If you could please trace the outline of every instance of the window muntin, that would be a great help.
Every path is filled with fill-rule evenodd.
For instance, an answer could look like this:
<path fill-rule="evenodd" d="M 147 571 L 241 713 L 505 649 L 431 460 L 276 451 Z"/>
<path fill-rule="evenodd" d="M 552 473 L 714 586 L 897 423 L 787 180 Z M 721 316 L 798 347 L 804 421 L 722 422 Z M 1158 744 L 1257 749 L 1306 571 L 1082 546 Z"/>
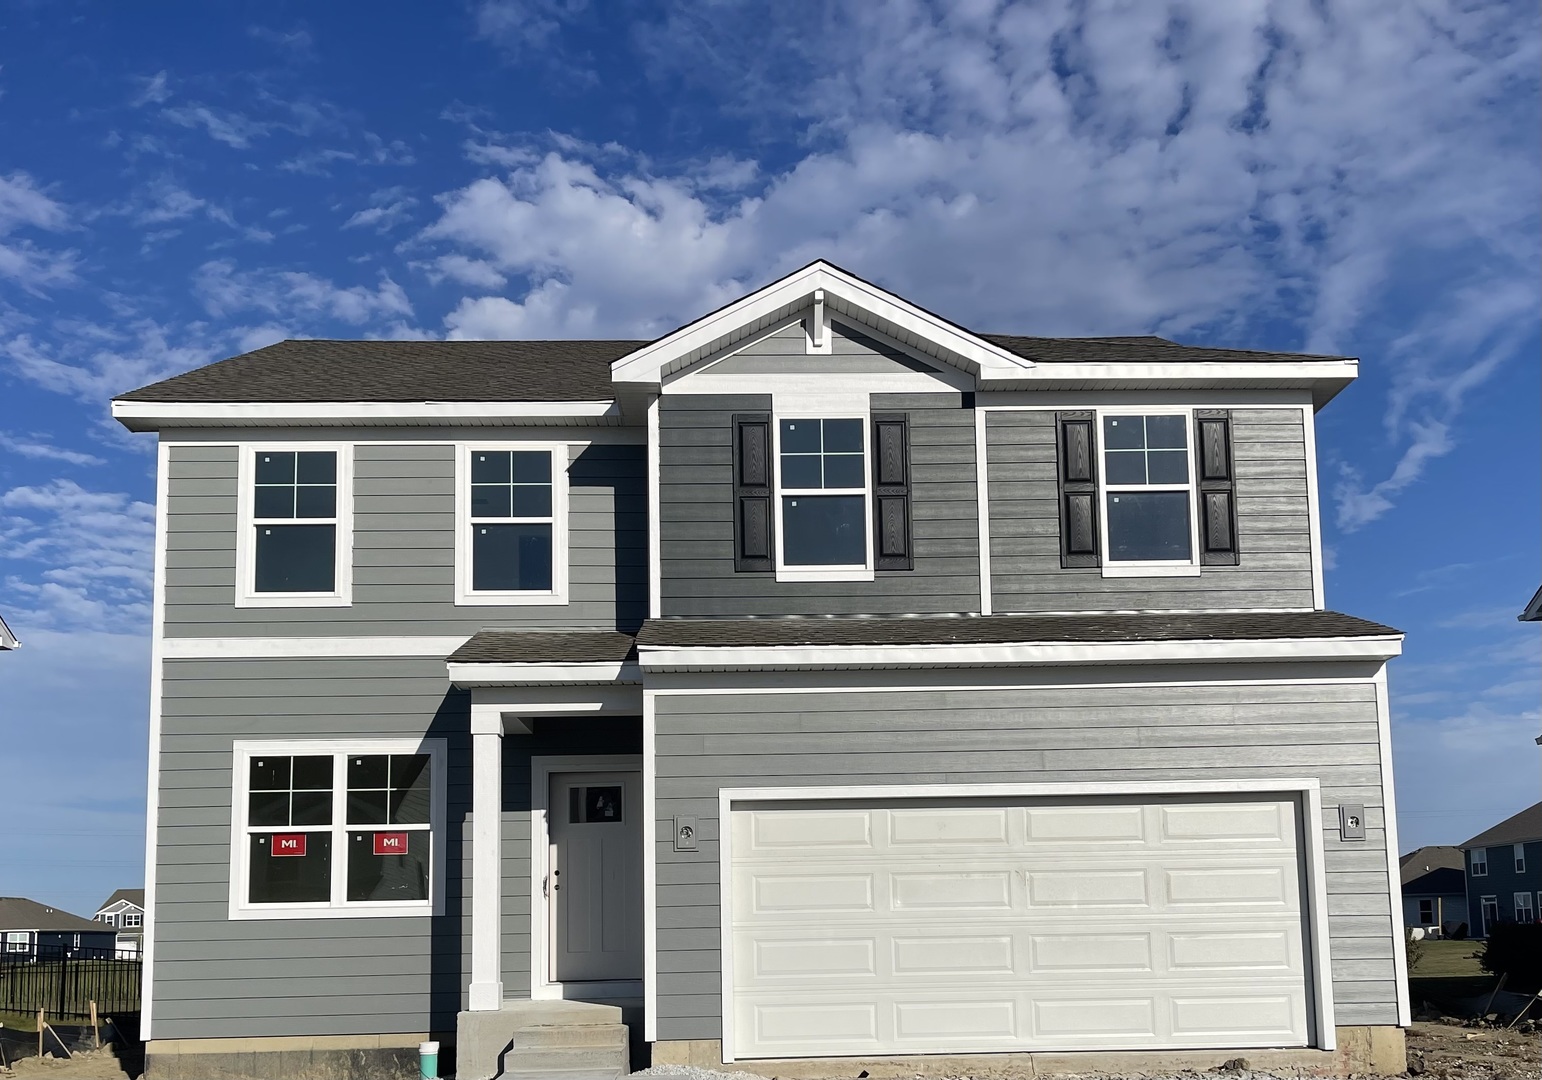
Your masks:
<path fill-rule="evenodd" d="M 1196 548 L 1189 416 L 1181 413 L 1106 414 L 1101 417 L 1104 544 L 1109 564 L 1135 564 L 1177 566 L 1193 565 Z"/>
<path fill-rule="evenodd" d="M 336 589 L 336 564 L 338 516 L 337 452 L 260 450 L 255 453 L 252 516 L 255 531 L 253 593 L 333 593 Z"/>
<path fill-rule="evenodd" d="M 1488 869 L 1486 848 L 1476 848 L 1471 850 L 1470 859 L 1472 876 L 1477 877 L 1487 876 Z"/>
<path fill-rule="evenodd" d="M 124 913 L 122 917 L 122 927 L 127 928 L 137 928 L 142 926 L 142 915 L 137 913 Z"/>
<path fill-rule="evenodd" d="M 462 447 L 458 475 L 458 506 L 457 603 L 566 603 L 566 446 L 506 444 Z"/>
<path fill-rule="evenodd" d="M 436 830 L 442 829 L 443 767 L 439 740 L 419 744 L 389 741 L 338 746 L 279 747 L 277 754 L 247 749 L 238 781 L 239 843 L 244 845 L 244 875 L 233 882 L 232 916 L 236 918 L 369 915 L 426 914 L 440 904 L 436 882 L 442 880 Z"/>
<path fill-rule="evenodd" d="M 823 570 L 868 570 L 870 566 L 867 422 L 862 418 L 796 417 L 777 420 L 777 487 L 780 527 L 777 531 L 781 566 L 792 569 Z"/>
<path fill-rule="evenodd" d="M 1525 848 L 1524 844 L 1516 844 L 1513 846 L 1514 868 L 1515 873 L 1523 875 L 1526 871 L 1526 867 Z"/>

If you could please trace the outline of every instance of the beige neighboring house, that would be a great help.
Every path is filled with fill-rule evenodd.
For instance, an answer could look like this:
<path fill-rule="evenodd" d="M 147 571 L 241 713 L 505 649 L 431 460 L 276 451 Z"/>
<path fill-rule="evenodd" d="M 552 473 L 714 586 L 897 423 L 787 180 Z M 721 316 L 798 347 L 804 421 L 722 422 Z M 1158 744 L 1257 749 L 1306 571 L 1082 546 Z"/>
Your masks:
<path fill-rule="evenodd" d="M 137 959 L 142 952 L 145 892 L 143 888 L 117 890 L 97 911 L 92 920 L 117 928 L 116 951 L 118 959 Z"/>
<path fill-rule="evenodd" d="M 0 617 L 0 651 L 6 651 L 13 650 L 19 647 L 21 644 L 4 621 L 3 617 Z"/>

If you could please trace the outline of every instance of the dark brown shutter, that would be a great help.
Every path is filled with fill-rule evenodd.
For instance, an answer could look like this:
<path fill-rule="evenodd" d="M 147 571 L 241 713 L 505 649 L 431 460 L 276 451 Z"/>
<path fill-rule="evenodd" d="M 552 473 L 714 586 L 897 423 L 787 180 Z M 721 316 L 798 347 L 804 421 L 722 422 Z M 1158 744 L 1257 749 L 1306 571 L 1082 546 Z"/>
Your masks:
<path fill-rule="evenodd" d="M 873 457 L 875 552 L 875 568 L 879 570 L 911 570 L 913 563 L 909 472 L 908 418 L 905 414 L 873 415 L 872 453 Z"/>
<path fill-rule="evenodd" d="M 736 414 L 732 418 L 734 481 L 734 520 L 735 570 L 741 572 L 774 572 L 773 501 L 771 418 L 769 414 Z"/>
<path fill-rule="evenodd" d="M 1239 561 L 1236 520 L 1234 462 L 1233 458 L 1230 413 L 1224 410 L 1197 410 L 1195 414 L 1197 487 L 1199 504 L 1202 565 L 1236 565 Z"/>
<path fill-rule="evenodd" d="M 1097 439 L 1095 415 L 1091 411 L 1057 412 L 1056 421 L 1061 562 L 1063 567 L 1091 567 L 1100 565 L 1097 495 Z"/>

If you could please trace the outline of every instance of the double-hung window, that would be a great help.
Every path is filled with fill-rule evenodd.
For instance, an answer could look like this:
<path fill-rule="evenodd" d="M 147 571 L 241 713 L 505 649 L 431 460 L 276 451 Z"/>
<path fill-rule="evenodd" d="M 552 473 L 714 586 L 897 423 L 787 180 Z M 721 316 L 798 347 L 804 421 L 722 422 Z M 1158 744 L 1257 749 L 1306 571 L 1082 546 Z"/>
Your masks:
<path fill-rule="evenodd" d="M 1488 873 L 1487 852 L 1485 848 L 1473 848 L 1470 853 L 1471 876 L 1476 877 L 1485 877 Z"/>
<path fill-rule="evenodd" d="M 504 444 L 460 447 L 457 472 L 457 528 L 456 599 L 459 604 L 561 604 L 567 601 L 566 516 L 568 448 L 561 445 Z"/>
<path fill-rule="evenodd" d="M 861 579 L 873 576 L 868 523 L 871 519 L 866 418 L 780 417 L 776 424 L 778 577 L 784 579 Z"/>
<path fill-rule="evenodd" d="M 243 447 L 240 469 L 237 606 L 346 606 L 351 600 L 351 454 L 346 446 L 291 445 Z"/>
<path fill-rule="evenodd" d="M 240 919 L 411 915 L 432 914 L 442 903 L 444 768 L 442 740 L 366 740 L 348 743 L 236 744 L 231 917 Z"/>
<path fill-rule="evenodd" d="M 1524 874 L 1526 870 L 1525 844 L 1515 844 L 1513 847 L 1514 869 L 1516 874 Z"/>
<path fill-rule="evenodd" d="M 1434 899 L 1420 899 L 1418 903 L 1419 915 L 1419 925 L 1424 926 L 1434 925 L 1436 916 Z"/>
<path fill-rule="evenodd" d="M 1101 418 L 1102 455 L 1104 574 L 1116 577 L 1121 570 L 1137 574 L 1198 573 L 1190 420 L 1185 413 L 1105 414 Z"/>
<path fill-rule="evenodd" d="M 1513 895 L 1516 923 L 1529 924 L 1535 922 L 1536 918 L 1531 892 L 1518 892 Z"/>

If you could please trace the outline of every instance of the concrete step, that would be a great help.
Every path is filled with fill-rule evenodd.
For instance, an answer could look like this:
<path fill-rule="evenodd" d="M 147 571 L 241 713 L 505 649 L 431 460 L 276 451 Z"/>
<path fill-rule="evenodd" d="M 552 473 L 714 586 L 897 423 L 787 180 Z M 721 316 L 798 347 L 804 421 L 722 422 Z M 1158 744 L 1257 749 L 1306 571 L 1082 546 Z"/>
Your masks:
<path fill-rule="evenodd" d="M 550 1027 L 596 1025 L 619 1025 L 623 1023 L 621 1007 L 575 1001 L 541 1000 L 537 1001 L 505 1001 L 498 1015 L 508 1021 L 512 1029 L 519 1030 L 535 1027 Z"/>
<path fill-rule="evenodd" d="M 601 1048 L 537 1048 L 521 1049 L 517 1045 L 503 1057 L 505 1076 L 545 1076 L 556 1070 L 601 1070 L 615 1068 L 625 1073 L 629 1060 L 625 1046 Z"/>
<path fill-rule="evenodd" d="M 572 1025 L 562 1027 L 548 1026 L 517 1029 L 511 1035 L 516 1050 L 535 1049 L 626 1048 L 628 1041 L 628 1027 L 621 1025 Z"/>

